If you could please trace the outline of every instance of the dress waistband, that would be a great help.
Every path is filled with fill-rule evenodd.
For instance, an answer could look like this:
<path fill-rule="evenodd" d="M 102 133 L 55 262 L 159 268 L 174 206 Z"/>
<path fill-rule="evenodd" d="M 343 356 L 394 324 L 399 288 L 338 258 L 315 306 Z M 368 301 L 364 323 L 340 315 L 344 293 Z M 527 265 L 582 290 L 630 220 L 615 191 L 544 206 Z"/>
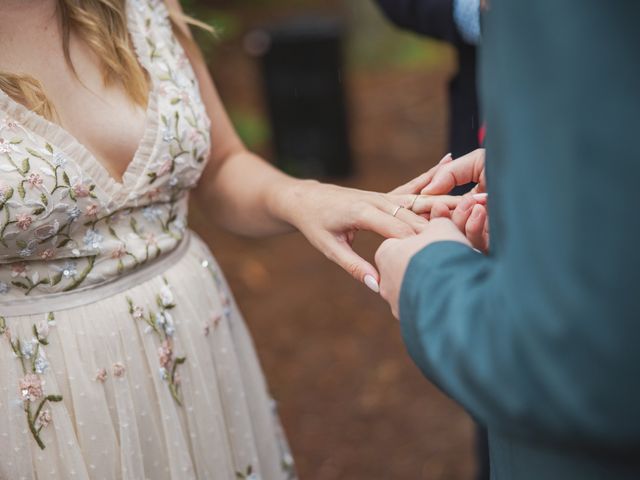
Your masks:
<path fill-rule="evenodd" d="M 188 250 L 193 236 L 187 229 L 182 239 L 173 250 L 125 275 L 105 282 L 67 292 L 54 293 L 31 297 L 26 296 L 22 298 L 5 301 L 0 300 L 0 316 L 9 317 L 23 315 L 45 314 L 49 312 L 65 310 L 89 304 L 125 291 L 134 286 L 142 283 L 164 272 L 180 260 Z"/>

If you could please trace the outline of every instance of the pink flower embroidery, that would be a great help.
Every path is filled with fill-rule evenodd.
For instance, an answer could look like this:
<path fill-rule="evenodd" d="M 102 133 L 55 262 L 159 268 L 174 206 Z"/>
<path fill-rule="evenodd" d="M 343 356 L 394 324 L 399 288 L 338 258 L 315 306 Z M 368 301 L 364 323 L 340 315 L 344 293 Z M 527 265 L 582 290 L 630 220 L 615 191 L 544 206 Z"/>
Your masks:
<path fill-rule="evenodd" d="M 83 198 L 81 197 L 86 197 L 88 196 L 90 192 L 89 188 L 85 185 L 81 183 L 77 183 L 72 187 L 73 189 L 73 193 L 78 197 Z"/>
<path fill-rule="evenodd" d="M 123 257 L 126 253 L 126 249 L 124 244 L 122 243 L 121 243 L 112 251 L 111 256 L 112 259 L 119 259 Z"/>
<path fill-rule="evenodd" d="M 37 419 L 38 424 L 40 428 L 44 428 L 48 426 L 51 423 L 52 419 L 51 414 L 49 410 L 42 410 Z"/>
<path fill-rule="evenodd" d="M 153 201 L 154 200 L 158 197 L 161 191 L 160 188 L 156 187 L 151 189 L 147 192 L 149 199 Z"/>
<path fill-rule="evenodd" d="M 115 362 L 112 367 L 113 375 L 118 378 L 123 376 L 125 372 L 125 367 L 122 363 L 118 362 Z"/>
<path fill-rule="evenodd" d="M 103 383 L 106 381 L 107 377 L 107 373 L 106 369 L 102 368 L 99 368 L 97 372 L 95 378 L 96 381 Z"/>
<path fill-rule="evenodd" d="M 38 399 L 43 396 L 43 389 L 42 382 L 39 376 L 33 373 L 29 373 L 20 380 L 20 391 L 23 401 L 34 401 Z"/>
<path fill-rule="evenodd" d="M 19 276 L 24 277 L 26 276 L 27 268 L 27 264 L 24 262 L 16 262 L 18 263 L 13 263 L 11 269 L 11 276 L 14 277 Z"/>
<path fill-rule="evenodd" d="M 95 204 L 89 204 L 85 209 L 85 214 L 88 216 L 92 217 L 97 215 L 99 207 Z"/>
<path fill-rule="evenodd" d="M 16 216 L 17 222 L 16 220 L 17 227 L 24 231 L 25 231 L 29 228 L 33 221 L 31 216 L 25 213 L 21 213 Z"/>
<path fill-rule="evenodd" d="M 8 153 L 12 151 L 12 149 L 9 142 L 8 142 L 3 138 L 0 137 L 0 154 Z"/>
<path fill-rule="evenodd" d="M 160 365 L 164 368 L 168 368 L 168 367 L 172 360 L 173 353 L 171 344 L 166 338 L 158 349 L 158 353 Z"/>
<path fill-rule="evenodd" d="M 31 173 L 28 178 L 27 180 L 28 184 L 32 187 L 38 187 L 42 186 L 43 182 L 42 178 L 39 174 L 35 173 Z"/>
<path fill-rule="evenodd" d="M 45 260 L 49 260 L 55 257 L 55 249 L 50 247 L 50 248 L 45 249 L 40 255 L 41 259 Z"/>

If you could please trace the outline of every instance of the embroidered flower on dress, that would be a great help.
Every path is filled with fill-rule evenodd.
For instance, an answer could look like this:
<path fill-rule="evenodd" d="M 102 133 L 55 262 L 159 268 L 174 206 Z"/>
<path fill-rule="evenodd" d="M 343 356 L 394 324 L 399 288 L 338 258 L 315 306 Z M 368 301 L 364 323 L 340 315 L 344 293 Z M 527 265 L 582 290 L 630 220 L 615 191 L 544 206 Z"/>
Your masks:
<path fill-rule="evenodd" d="M 63 167 L 66 163 L 67 161 L 65 156 L 60 152 L 56 152 L 53 157 L 53 162 L 55 166 L 59 167 Z"/>
<path fill-rule="evenodd" d="M 119 378 L 123 376 L 125 373 L 125 367 L 121 362 L 117 362 L 112 365 L 112 371 L 114 376 Z"/>
<path fill-rule="evenodd" d="M 31 341 L 23 342 L 22 347 L 20 352 L 23 357 L 28 359 L 32 357 L 34 353 L 35 349 L 35 345 L 37 344 L 37 340 L 33 339 Z"/>
<path fill-rule="evenodd" d="M 76 220 L 80 217 L 81 213 L 80 209 L 75 205 L 68 208 L 67 213 L 68 216 L 71 221 L 75 221 Z"/>
<path fill-rule="evenodd" d="M 16 223 L 19 229 L 25 231 L 29 228 L 32 223 L 33 219 L 32 218 L 29 214 L 23 213 L 19 213 L 16 217 Z"/>
<path fill-rule="evenodd" d="M 77 273 L 77 262 L 72 260 L 67 260 L 61 267 L 59 271 L 60 271 L 65 278 L 70 278 L 76 275 Z"/>
<path fill-rule="evenodd" d="M 162 306 L 166 307 L 170 306 L 174 304 L 174 299 L 173 294 L 171 290 L 168 285 L 167 286 L 166 284 L 161 287 L 159 295 L 160 297 Z"/>
<path fill-rule="evenodd" d="M 133 306 L 132 314 L 133 318 L 137 320 L 142 319 L 144 315 L 144 310 L 139 306 L 135 306 L 134 308 Z"/>
<path fill-rule="evenodd" d="M 55 256 L 55 249 L 50 247 L 41 252 L 40 257 L 43 260 L 49 260 L 54 258 Z"/>
<path fill-rule="evenodd" d="M 39 428 L 46 428 L 52 421 L 52 417 L 50 412 L 48 409 L 44 409 L 39 414 L 37 419 L 37 423 Z"/>
<path fill-rule="evenodd" d="M 99 250 L 103 241 L 104 237 L 97 231 L 92 229 L 87 230 L 83 239 L 85 245 L 90 248 L 95 250 Z"/>
<path fill-rule="evenodd" d="M 45 373 L 45 372 L 49 366 L 49 362 L 46 359 L 43 354 L 40 354 L 36 360 L 34 364 L 34 366 L 36 373 L 41 374 Z"/>
<path fill-rule="evenodd" d="M 0 154 L 4 154 L 9 153 L 13 151 L 12 145 L 8 141 L 3 138 L 0 137 Z"/>
<path fill-rule="evenodd" d="M 76 183 L 72 188 L 72 190 L 76 197 L 81 198 L 89 196 L 90 192 L 90 189 L 85 184 L 81 183 Z"/>
<path fill-rule="evenodd" d="M 170 363 L 172 359 L 173 352 L 172 347 L 169 341 L 166 338 L 162 343 L 160 347 L 158 347 L 158 353 L 160 365 L 164 368 L 167 368 Z"/>
<path fill-rule="evenodd" d="M 89 216 L 90 217 L 95 217 L 97 214 L 99 210 L 99 206 L 96 204 L 91 204 L 87 205 L 85 209 L 85 215 Z"/>
<path fill-rule="evenodd" d="M 43 179 L 40 174 L 36 173 L 31 173 L 27 179 L 28 184 L 32 187 L 41 187 L 43 184 Z"/>
<path fill-rule="evenodd" d="M 43 396 L 43 385 L 41 380 L 39 376 L 33 373 L 27 373 L 19 382 L 21 396 L 23 400 L 33 401 L 37 400 Z"/>
<path fill-rule="evenodd" d="M 29 257 L 33 254 L 36 245 L 36 241 L 34 239 L 18 251 L 19 255 L 20 256 L 24 258 Z"/>
<path fill-rule="evenodd" d="M 15 277 L 19 276 L 21 277 L 25 277 L 27 273 L 27 266 L 26 262 L 16 262 L 12 264 L 11 265 L 11 276 L 15 278 Z"/>
<path fill-rule="evenodd" d="M 97 372 L 95 378 L 96 381 L 103 383 L 106 381 L 107 377 L 107 370 L 104 368 L 100 368 Z"/>
<path fill-rule="evenodd" d="M 120 259 L 126 255 L 126 247 L 124 243 L 121 243 L 112 251 L 111 256 L 112 259 Z"/>
<path fill-rule="evenodd" d="M 47 339 L 48 336 L 50 331 L 49 323 L 47 319 L 39 321 L 36 325 L 35 329 L 38 339 Z"/>

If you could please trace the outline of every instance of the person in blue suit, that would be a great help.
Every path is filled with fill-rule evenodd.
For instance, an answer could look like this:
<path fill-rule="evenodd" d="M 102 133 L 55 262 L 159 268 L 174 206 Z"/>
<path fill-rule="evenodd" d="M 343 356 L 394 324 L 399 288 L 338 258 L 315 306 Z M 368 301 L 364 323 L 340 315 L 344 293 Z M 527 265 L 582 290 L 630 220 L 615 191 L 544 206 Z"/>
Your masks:
<path fill-rule="evenodd" d="M 483 55 L 481 61 L 481 102 L 487 122 L 486 187 L 488 194 L 490 246 L 486 255 L 471 247 L 486 248 L 486 235 L 467 237 L 461 231 L 467 218 L 483 214 L 481 204 L 433 219 L 421 234 L 405 240 L 385 241 L 375 256 L 381 276 L 381 293 L 399 319 L 409 353 L 426 376 L 489 428 L 492 478 L 515 480 L 640 479 L 640 255 L 637 180 L 640 176 L 639 116 L 640 106 L 640 3 L 623 0 L 535 0 L 492 0 L 483 22 Z M 482 167 L 475 158 L 471 163 L 462 159 L 440 166 L 427 191 L 432 193 L 470 179 L 481 181 Z"/>

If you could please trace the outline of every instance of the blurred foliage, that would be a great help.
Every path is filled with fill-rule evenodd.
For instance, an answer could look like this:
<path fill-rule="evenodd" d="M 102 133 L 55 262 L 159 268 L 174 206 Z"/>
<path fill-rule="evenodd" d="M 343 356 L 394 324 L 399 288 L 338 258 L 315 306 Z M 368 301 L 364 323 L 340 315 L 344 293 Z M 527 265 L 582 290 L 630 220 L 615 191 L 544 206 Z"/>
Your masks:
<path fill-rule="evenodd" d="M 346 0 L 345 5 L 350 19 L 351 29 L 348 41 L 347 60 L 351 68 L 372 70 L 385 69 L 427 69 L 440 66 L 448 57 L 450 49 L 442 43 L 398 29 L 386 20 L 372 0 Z"/>
<path fill-rule="evenodd" d="M 264 23 L 268 23 L 275 18 L 286 18 L 309 12 L 320 12 L 344 17 L 347 28 L 345 40 L 345 60 L 347 70 L 351 72 L 398 70 L 422 70 L 441 67 L 451 57 L 451 49 L 440 43 L 397 29 L 385 19 L 372 0 L 181 0 L 185 13 L 212 26 L 215 31 L 215 35 L 198 28 L 192 28 L 193 35 L 209 65 L 215 64 L 221 50 L 229 46 L 235 50 L 241 51 L 240 43 L 247 30 L 264 18 Z M 240 136 L 249 148 L 258 148 L 269 142 L 270 132 L 268 121 L 258 112 L 230 104 L 226 104 L 232 120 Z"/>
<path fill-rule="evenodd" d="M 267 119 L 263 116 L 252 111 L 237 109 L 230 110 L 230 117 L 238 134 L 245 144 L 251 149 L 255 149 L 263 145 L 270 140 L 271 133 Z"/>

